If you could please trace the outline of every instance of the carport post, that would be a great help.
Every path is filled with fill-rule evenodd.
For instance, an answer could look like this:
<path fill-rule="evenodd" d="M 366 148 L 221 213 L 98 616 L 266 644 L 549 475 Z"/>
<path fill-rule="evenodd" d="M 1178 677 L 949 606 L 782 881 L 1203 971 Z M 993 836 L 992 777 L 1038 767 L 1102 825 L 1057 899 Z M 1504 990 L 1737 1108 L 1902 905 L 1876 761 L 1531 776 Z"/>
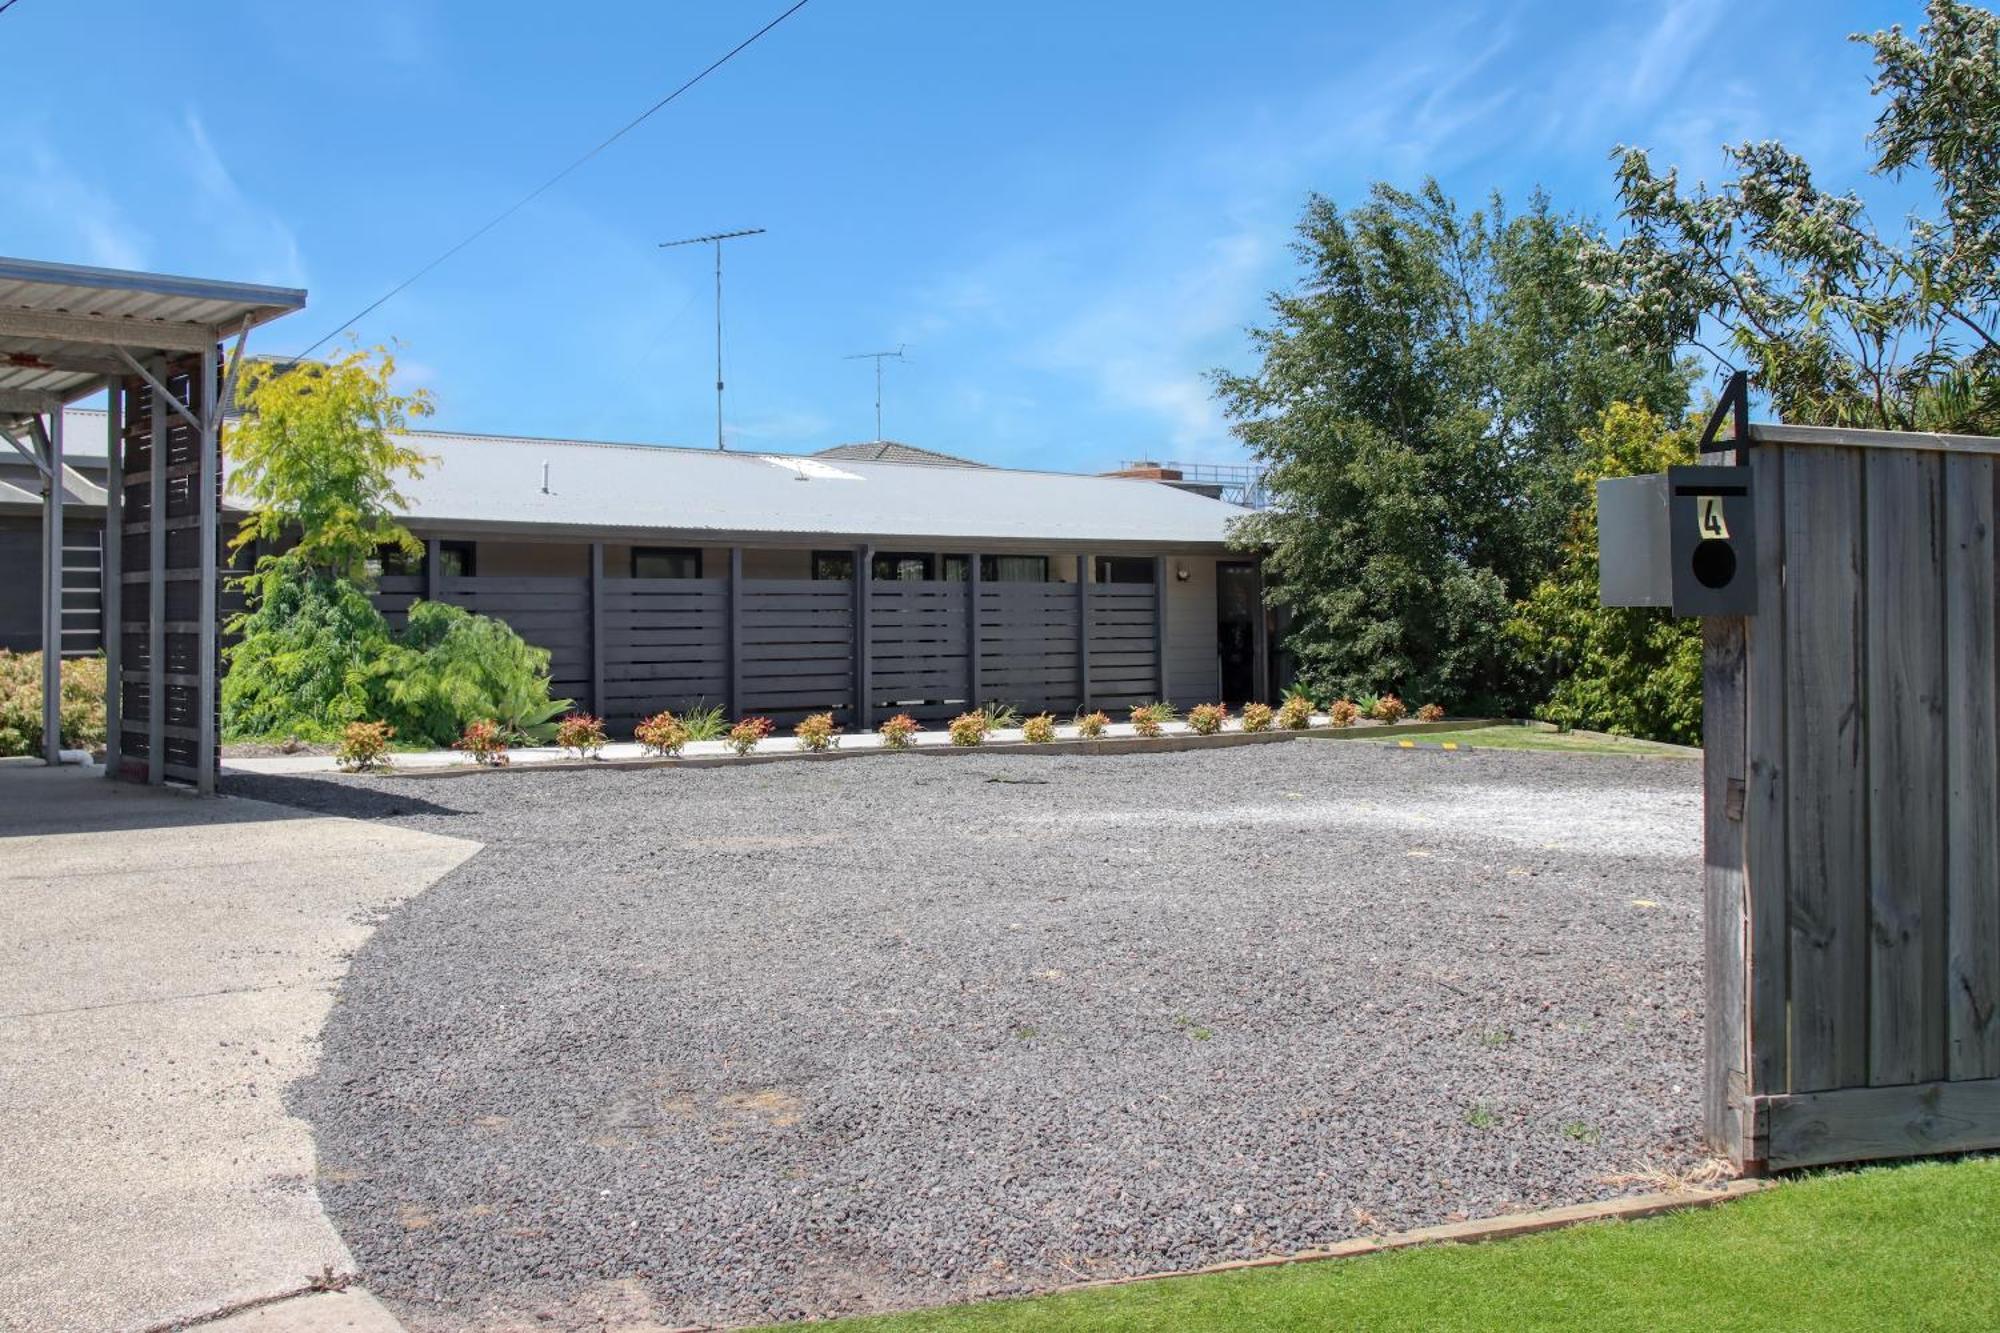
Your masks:
<path fill-rule="evenodd" d="M 215 792 L 219 721 L 217 691 L 217 656 L 220 638 L 217 625 L 218 495 L 220 481 L 219 422 L 216 400 L 219 364 L 216 344 L 209 340 L 199 355 L 199 387 L 196 399 L 199 422 L 198 499 L 199 531 L 198 669 L 196 765 L 197 792 L 209 796 Z"/>
<path fill-rule="evenodd" d="M 49 409 L 46 428 L 36 421 L 35 428 L 47 466 L 44 512 L 43 667 L 43 758 L 51 766 L 60 762 L 63 548 L 64 539 L 63 408 L 57 403 Z"/>
<path fill-rule="evenodd" d="M 148 671 L 148 783 L 160 786 L 164 781 L 166 694 L 165 675 L 165 600 L 167 440 L 164 394 L 149 385 L 150 466 L 148 520 Z"/>
<path fill-rule="evenodd" d="M 123 568 L 122 545 L 124 470 L 122 418 L 122 381 L 109 375 L 104 382 L 107 395 L 105 513 L 100 564 L 100 638 L 106 665 L 106 746 L 105 777 L 117 780 L 122 757 L 122 690 L 121 681 L 123 640 L 122 585 Z"/>

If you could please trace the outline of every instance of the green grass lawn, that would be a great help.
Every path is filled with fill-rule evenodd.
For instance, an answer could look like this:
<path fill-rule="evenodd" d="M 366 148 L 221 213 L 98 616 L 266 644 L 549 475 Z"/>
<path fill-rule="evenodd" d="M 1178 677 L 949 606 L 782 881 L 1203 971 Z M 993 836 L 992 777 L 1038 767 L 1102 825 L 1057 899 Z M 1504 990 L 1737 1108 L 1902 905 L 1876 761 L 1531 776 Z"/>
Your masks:
<path fill-rule="evenodd" d="M 1392 744 L 1403 738 L 1423 747 L 1452 743 L 1463 749 L 1497 749 L 1678 758 L 1693 758 L 1683 750 L 1643 740 L 1586 735 L 1530 725 L 1509 725 L 1439 731 L 1399 737 L 1394 732 L 1353 734 L 1353 739 Z"/>
<path fill-rule="evenodd" d="M 1052 1296 L 837 1322 L 823 1327 L 858 1333 L 987 1333 L 999 1330 L 1431 1330 L 1546 1329 L 1573 1330 L 1982 1330 L 2000 1328 L 2000 1157 L 1814 1175 L 1721 1207 L 1626 1223 L 1598 1223 L 1509 1241 L 1417 1249 L 1361 1258 L 1161 1281 Z"/>

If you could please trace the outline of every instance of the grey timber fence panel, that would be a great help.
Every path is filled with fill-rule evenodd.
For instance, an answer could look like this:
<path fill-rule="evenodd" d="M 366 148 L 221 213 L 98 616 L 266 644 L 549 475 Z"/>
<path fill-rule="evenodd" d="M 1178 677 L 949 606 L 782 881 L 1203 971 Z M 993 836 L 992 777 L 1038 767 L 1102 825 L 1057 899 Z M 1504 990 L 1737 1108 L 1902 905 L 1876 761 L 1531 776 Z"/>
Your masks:
<path fill-rule="evenodd" d="M 729 688 L 729 583 L 719 579 L 606 579 L 601 582 L 604 698 L 598 704 L 612 735 L 623 738 L 642 717 L 666 709 L 683 713 L 699 706 L 727 705 Z"/>
<path fill-rule="evenodd" d="M 527 642 L 550 653 L 551 691 L 556 698 L 569 698 L 577 710 L 596 711 L 599 705 L 591 696 L 591 647 L 592 614 L 587 577 L 445 577 L 435 580 L 437 600 L 501 620 Z M 380 579 L 373 598 L 391 624 L 399 627 L 406 623 L 409 606 L 428 594 L 425 576 L 386 576 Z"/>
<path fill-rule="evenodd" d="M 1088 656 L 1093 706 L 1110 710 L 1125 709 L 1159 699 L 1159 638 L 1157 630 L 1158 591 L 1151 584 L 1092 584 L 1089 595 L 1090 617 Z"/>
<path fill-rule="evenodd" d="M 845 726 L 853 723 L 855 653 L 854 586 L 846 580 L 744 580 L 741 586 L 741 698 L 735 705 L 738 715 L 762 714 L 783 725 L 811 713 L 829 711 Z"/>
<path fill-rule="evenodd" d="M 1009 703 L 1031 712 L 1073 713 L 1081 703 L 1078 690 L 1078 595 L 1073 584 L 981 582 L 978 597 L 979 633 L 979 668 L 982 699 Z"/>
<path fill-rule="evenodd" d="M 1709 1094 L 1705 1099 L 1710 1138 L 1741 1161 L 1784 1167 L 2000 1146 L 2000 650 L 1996 650 L 1998 460 L 1975 451 L 1899 447 L 1879 437 L 1852 442 L 1764 442 L 1751 451 L 1759 494 L 1759 607 L 1738 636 L 1709 629 L 1709 706 L 1729 713 L 1710 719 L 1709 774 Z"/>
<path fill-rule="evenodd" d="M 935 721 L 965 711 L 970 705 L 968 634 L 971 596 L 967 582 L 874 580 L 868 598 L 869 696 L 872 709 L 882 717 L 903 711 L 920 720 Z"/>

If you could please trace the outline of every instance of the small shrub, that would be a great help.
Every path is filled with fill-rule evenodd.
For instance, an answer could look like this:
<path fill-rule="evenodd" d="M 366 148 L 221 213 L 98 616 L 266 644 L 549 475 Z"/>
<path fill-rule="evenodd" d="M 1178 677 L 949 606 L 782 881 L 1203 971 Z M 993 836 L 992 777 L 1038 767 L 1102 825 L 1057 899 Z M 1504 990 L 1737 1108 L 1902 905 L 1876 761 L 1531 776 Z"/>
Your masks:
<path fill-rule="evenodd" d="M 1245 732 L 1255 733 L 1269 730 L 1273 723 L 1274 711 L 1269 705 L 1262 703 L 1251 703 L 1244 706 L 1241 718 L 1242 728 Z"/>
<path fill-rule="evenodd" d="M 1314 705 L 1310 697 L 1302 693 L 1292 693 L 1287 696 L 1276 713 L 1276 719 L 1279 726 L 1288 729 L 1305 729 L 1311 727 Z"/>
<path fill-rule="evenodd" d="M 582 713 L 572 713 L 562 718 L 557 726 L 554 739 L 557 746 L 565 751 L 574 751 L 580 759 L 597 758 L 607 742 L 603 720 L 593 715 Z"/>
<path fill-rule="evenodd" d="M 1091 713 L 1079 715 L 1077 721 L 1079 736 L 1086 739 L 1098 738 L 1103 736 L 1110 720 L 1108 716 L 1100 710 Z"/>
<path fill-rule="evenodd" d="M 1329 714 L 1333 727 L 1351 727 L 1361 714 L 1361 709 L 1354 701 L 1342 698 L 1329 706 Z"/>
<path fill-rule="evenodd" d="M 1380 696 L 1372 694 L 1363 694 L 1356 701 L 1358 707 L 1362 716 L 1373 716 L 1373 711 L 1379 701 Z"/>
<path fill-rule="evenodd" d="M 1446 715 L 1445 711 L 1440 705 L 1433 703 L 1427 703 L 1419 707 L 1415 715 L 1417 721 L 1429 723 L 1443 721 Z"/>
<path fill-rule="evenodd" d="M 343 730 L 335 754 L 337 765 L 345 771 L 357 772 L 389 767 L 390 744 L 396 729 L 384 721 L 362 722 L 348 723 Z"/>
<path fill-rule="evenodd" d="M 642 720 L 635 729 L 634 738 L 648 755 L 667 757 L 679 755 L 691 737 L 688 724 L 669 710 L 664 710 Z"/>
<path fill-rule="evenodd" d="M 1174 711 L 1170 705 L 1163 703 L 1152 703 L 1132 707 L 1130 719 L 1137 735 L 1144 737 L 1157 737 L 1161 735 L 1165 723 L 1173 719 Z"/>
<path fill-rule="evenodd" d="M 1386 723 L 1395 723 L 1407 715 L 1407 707 L 1401 699 L 1392 693 L 1385 693 L 1375 700 L 1369 710 L 1369 715 L 1376 720 Z"/>
<path fill-rule="evenodd" d="M 1023 739 L 1030 744 L 1043 744 L 1053 742 L 1056 738 L 1054 718 L 1051 714 L 1045 712 L 1028 718 L 1022 723 Z"/>
<path fill-rule="evenodd" d="M 729 729 L 725 739 L 729 748 L 739 756 L 748 755 L 773 729 L 773 723 L 767 717 L 755 716 L 740 720 Z"/>
<path fill-rule="evenodd" d="M 680 718 L 680 722 L 686 730 L 689 742 L 722 739 L 729 729 L 722 707 L 718 706 L 697 707 Z"/>
<path fill-rule="evenodd" d="M 1020 726 L 1020 716 L 1017 710 L 1009 705 L 988 703 L 979 710 L 986 719 L 988 732 Z"/>
<path fill-rule="evenodd" d="M 43 740 L 41 679 L 42 659 L 40 652 L 14 653 L 0 648 L 0 756 L 40 754 Z M 106 663 L 101 656 L 67 658 L 60 663 L 60 743 L 63 748 L 89 749 L 105 742 Z"/>
<path fill-rule="evenodd" d="M 825 752 L 838 746 L 840 728 L 836 725 L 831 711 L 807 716 L 795 726 L 794 733 L 801 750 L 812 752 Z"/>
<path fill-rule="evenodd" d="M 1192 731 L 1201 735 L 1212 735 L 1218 733 L 1228 718 L 1228 710 L 1225 703 L 1196 705 L 1188 711 L 1187 721 Z"/>
<path fill-rule="evenodd" d="M 916 720 L 907 714 L 898 714 L 883 722 L 878 730 L 886 748 L 900 750 L 909 748 L 921 728 Z"/>
<path fill-rule="evenodd" d="M 505 763 L 508 746 L 504 732 L 497 722 L 492 720 L 479 720 L 468 724 L 452 748 L 465 752 L 478 766 L 499 766 Z"/>
<path fill-rule="evenodd" d="M 988 716 L 983 710 L 963 713 L 951 720 L 948 727 L 951 743 L 955 746 L 970 747 L 984 744 L 990 729 Z"/>

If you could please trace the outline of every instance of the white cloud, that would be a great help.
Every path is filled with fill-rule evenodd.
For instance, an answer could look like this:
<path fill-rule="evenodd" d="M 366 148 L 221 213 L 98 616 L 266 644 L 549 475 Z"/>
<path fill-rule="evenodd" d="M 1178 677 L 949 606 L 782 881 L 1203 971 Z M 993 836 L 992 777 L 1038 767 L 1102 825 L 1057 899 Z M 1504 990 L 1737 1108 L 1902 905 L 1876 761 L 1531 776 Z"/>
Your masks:
<path fill-rule="evenodd" d="M 151 249 L 150 237 L 126 216 L 103 188 L 70 166 L 34 125 L 0 126 L 0 140 L 10 144 L 11 150 L 0 162 L 0 189 L 26 212 L 39 231 L 33 250 L 54 256 L 72 255 L 76 261 L 105 267 L 145 269 Z"/>
<path fill-rule="evenodd" d="M 307 287 L 306 270 L 296 235 L 276 211 L 255 201 L 239 186 L 196 112 L 189 110 L 184 117 L 184 158 L 192 190 L 193 215 L 206 228 L 217 255 L 209 264 L 233 267 L 231 277 L 293 287 Z"/>

